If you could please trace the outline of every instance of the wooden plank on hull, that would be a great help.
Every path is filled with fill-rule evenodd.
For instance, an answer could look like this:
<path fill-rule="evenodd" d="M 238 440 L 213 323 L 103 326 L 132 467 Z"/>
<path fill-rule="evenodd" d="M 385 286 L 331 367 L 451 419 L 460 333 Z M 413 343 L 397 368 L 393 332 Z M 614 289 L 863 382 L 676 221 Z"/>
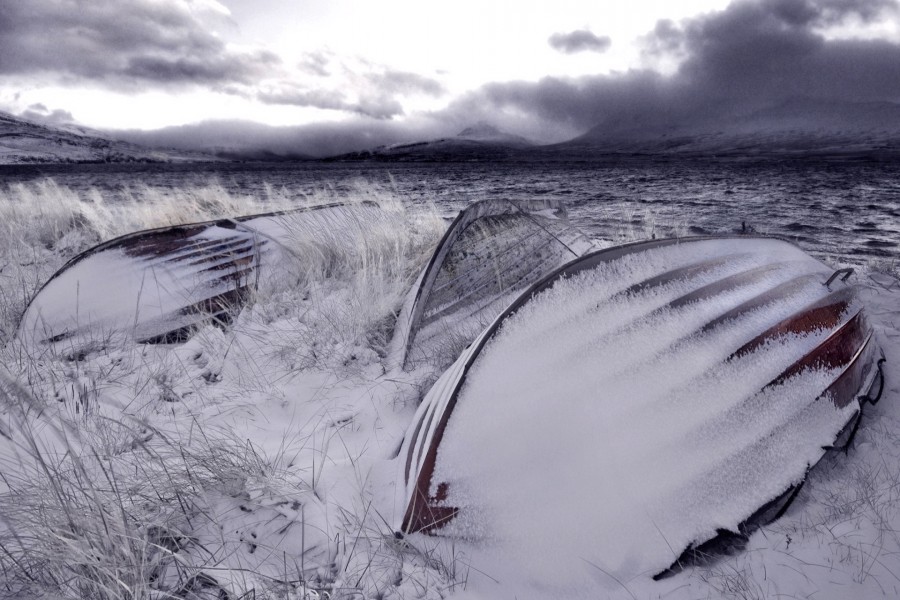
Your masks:
<path fill-rule="evenodd" d="M 853 289 L 843 288 L 818 300 L 756 336 L 731 354 L 728 360 L 755 350 L 769 341 L 782 336 L 808 333 L 816 329 L 831 328 L 837 326 L 845 312 L 849 307 L 854 296 Z"/>
<path fill-rule="evenodd" d="M 399 365 L 405 367 L 423 360 L 443 367 L 454 359 L 456 353 L 443 351 L 443 345 L 464 346 L 488 322 L 503 309 L 506 300 L 556 268 L 593 248 L 593 244 L 568 222 L 563 203 L 552 200 L 513 201 L 506 200 L 487 200 L 474 203 L 461 212 L 449 227 L 426 266 L 397 321 L 393 344 Z"/>
<path fill-rule="evenodd" d="M 30 345 L 78 350 L 78 346 L 95 346 L 114 336 L 132 338 L 136 341 L 161 343 L 185 339 L 193 329 L 211 320 L 224 323 L 240 310 L 259 283 L 262 269 L 273 269 L 287 244 L 308 240 L 314 243 L 320 236 L 339 234 L 342 226 L 376 223 L 384 214 L 376 203 L 364 202 L 357 204 L 337 203 L 139 231 L 113 239 L 86 250 L 69 261 L 46 282 L 30 301 L 19 324 L 17 336 Z M 323 228 L 325 222 L 333 229 Z"/>
<path fill-rule="evenodd" d="M 580 446 L 570 424 L 600 419 L 579 429 L 646 441 L 640 452 L 628 454 L 628 466 L 614 465 L 603 473 L 622 473 L 624 478 L 578 489 L 555 489 L 558 495 L 627 490 L 645 466 L 651 474 L 671 462 L 674 466 L 652 480 L 672 509 L 653 512 L 661 529 L 675 532 L 669 541 L 682 547 L 656 549 L 645 556 L 663 556 L 688 547 L 701 547 L 723 519 L 740 523 L 778 513 L 793 496 L 807 469 L 859 414 L 859 400 L 875 367 L 877 348 L 853 286 L 830 290 L 824 284 L 832 270 L 786 241 L 742 236 L 657 240 L 593 252 L 560 267 L 528 288 L 488 326 L 426 394 L 400 450 L 398 498 L 397 530 L 472 538 L 497 534 L 485 515 L 503 514 L 510 506 L 490 504 L 513 493 L 480 493 L 478 486 L 532 480 L 539 488 L 547 475 L 509 464 L 497 465 L 496 473 L 482 463 L 471 469 L 451 458 L 461 456 L 480 406 L 492 406 L 491 415 L 518 415 L 520 407 L 549 411 L 542 436 L 577 453 Z M 541 344 L 529 345 L 526 340 L 550 340 L 556 335 L 580 340 L 577 354 L 555 352 Z M 680 514 L 678 490 L 691 489 L 691 520 L 667 516 Z M 609 327 L 600 327 L 613 311 L 628 311 L 631 303 L 641 306 Z M 507 354 L 528 365 L 521 369 L 499 370 Z M 584 343 L 591 331 L 601 331 L 616 343 Z M 667 562 L 636 565 L 643 572 L 663 572 Z M 497 445 L 506 444 L 508 423 L 497 423 Z M 653 352 L 640 352 L 647 334 L 653 336 Z M 578 382 L 557 392 L 552 382 Z M 755 489 L 742 491 L 742 473 Z M 622 398 L 626 390 L 649 397 Z M 683 455 L 689 468 L 673 468 Z M 628 548 L 629 556 L 644 556 L 637 548 Z M 596 464 L 617 457 L 595 456 Z M 681 354 L 688 369 L 677 368 Z M 567 302 L 579 309 L 567 313 Z M 660 542 L 652 531 L 646 539 Z"/>
<path fill-rule="evenodd" d="M 782 384 L 787 379 L 798 375 L 805 370 L 818 369 L 836 369 L 846 367 L 857 354 L 867 339 L 870 333 L 862 312 L 858 312 L 849 319 L 840 325 L 830 325 L 823 323 L 820 329 L 830 330 L 828 337 L 820 344 L 786 369 L 768 385 L 775 386 Z"/>

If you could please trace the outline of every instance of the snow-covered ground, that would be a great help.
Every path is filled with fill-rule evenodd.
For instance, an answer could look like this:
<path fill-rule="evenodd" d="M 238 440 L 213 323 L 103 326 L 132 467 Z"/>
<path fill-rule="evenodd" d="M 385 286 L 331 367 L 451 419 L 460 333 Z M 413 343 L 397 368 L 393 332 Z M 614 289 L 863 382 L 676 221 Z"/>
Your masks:
<path fill-rule="evenodd" d="M 10 594 L 47 590 L 59 597 L 216 597 L 224 589 L 234 599 L 253 591 L 256 598 L 453 598 L 457 600 L 566 597 L 680 598 L 800 598 L 897 597 L 900 593 L 900 386 L 895 367 L 900 359 L 900 275 L 894 262 L 857 270 L 870 316 L 887 357 L 887 385 L 881 403 L 868 409 L 852 450 L 821 463 L 785 517 L 753 534 L 746 547 L 704 566 L 694 567 L 657 583 L 644 576 L 624 580 L 597 569 L 595 586 L 572 588 L 527 566 L 553 562 L 545 553 L 566 540 L 531 538 L 516 550 L 527 559 L 496 573 L 466 544 L 416 534 L 399 540 L 394 534 L 396 455 L 418 402 L 439 374 L 424 366 L 408 373 L 389 366 L 386 356 L 393 316 L 445 226 L 433 211 L 409 208 L 396 211 L 399 257 L 379 245 L 382 261 L 368 261 L 369 268 L 324 271 L 296 286 L 276 276 L 226 330 L 207 325 L 185 344 L 165 346 L 123 345 L 88 354 L 41 355 L 12 339 L 13 324 L 28 295 L 70 255 L 104 238 L 160 223 L 138 216 L 139 201 L 92 217 L 103 204 L 83 205 L 63 188 L 30 189 L 32 205 L 22 207 L 23 189 L 0 200 L 0 208 L 17 221 L 5 232 L 1 289 L 5 411 L 1 427 L 3 493 L 0 497 L 0 568 Z M 235 209 L 229 202 L 209 205 L 196 199 L 229 198 L 225 190 L 195 191 L 173 203 L 179 209 L 204 204 L 207 218 Z M 391 191 L 361 189 L 358 196 L 397 205 Z M 274 196 L 250 211 L 282 206 Z M 353 249 L 334 248 L 351 266 Z M 33 215 L 54 197 L 56 209 Z"/>

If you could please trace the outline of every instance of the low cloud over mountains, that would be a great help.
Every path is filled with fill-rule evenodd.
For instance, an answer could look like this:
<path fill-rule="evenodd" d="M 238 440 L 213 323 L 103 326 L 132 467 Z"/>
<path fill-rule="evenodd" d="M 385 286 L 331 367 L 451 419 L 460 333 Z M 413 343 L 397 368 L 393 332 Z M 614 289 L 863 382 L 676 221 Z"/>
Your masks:
<path fill-rule="evenodd" d="M 647 59 L 680 56 L 681 64 L 671 76 L 649 69 L 578 78 L 546 78 L 536 82 L 501 82 L 489 84 L 459 99 L 447 111 L 448 115 L 477 112 L 483 119 L 498 113 L 517 113 L 548 127 L 557 126 L 568 132 L 600 127 L 605 130 L 656 131 L 662 126 L 708 123 L 751 113 L 803 97 L 816 103 L 900 102 L 900 44 L 895 40 L 827 37 L 828 28 L 862 26 L 881 18 L 897 22 L 900 10 L 894 0 L 736 0 L 724 10 L 676 23 L 662 20 L 644 41 Z"/>
<path fill-rule="evenodd" d="M 900 101 L 900 5 L 897 0 L 735 0 L 724 9 L 679 21 L 660 20 L 643 39 L 644 68 L 580 77 L 547 77 L 534 81 L 495 81 L 452 97 L 439 78 L 362 61 L 350 66 L 325 50 L 308 54 L 300 65 L 286 65 L 282 58 L 266 50 L 239 49 L 224 43 L 209 24 L 228 17 L 215 12 L 216 2 L 121 0 L 115 3 L 80 0 L 33 0 L 0 3 L 0 78 L 54 78 L 65 86 L 82 80 L 113 88 L 199 86 L 245 96 L 266 104 L 300 106 L 335 111 L 335 119 L 287 129 L 224 121 L 170 128 L 154 133 L 131 132 L 128 137 L 179 146 L 227 146 L 244 143 L 288 153 L 319 156 L 450 135 L 479 120 L 540 142 L 559 142 L 580 136 L 583 143 L 726 131 L 735 135 L 775 129 L 815 133 L 870 134 L 879 120 L 856 114 L 885 115 Z M 583 28 L 534 41 L 566 54 L 604 53 L 616 41 Z M 447 98 L 444 109 L 412 113 L 404 108 L 405 97 Z M 284 74 L 294 68 L 313 78 L 299 82 Z"/>

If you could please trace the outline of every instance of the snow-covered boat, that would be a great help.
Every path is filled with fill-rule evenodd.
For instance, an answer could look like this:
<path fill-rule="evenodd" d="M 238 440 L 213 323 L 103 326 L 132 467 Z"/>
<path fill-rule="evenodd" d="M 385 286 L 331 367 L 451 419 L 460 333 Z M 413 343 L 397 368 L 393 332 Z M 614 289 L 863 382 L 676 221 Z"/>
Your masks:
<path fill-rule="evenodd" d="M 439 378 L 421 404 L 400 450 L 396 529 L 525 547 L 544 534 L 592 548 L 591 564 L 618 576 L 662 574 L 687 553 L 731 532 L 738 536 L 776 517 L 789 504 L 808 472 L 829 450 L 849 443 L 866 402 L 877 402 L 883 386 L 882 355 L 853 286 L 847 283 L 849 270 L 835 271 L 786 241 L 754 237 L 706 237 L 647 241 L 593 252 L 572 261 L 537 282 L 500 314 Z"/>
<path fill-rule="evenodd" d="M 459 213 L 446 232 L 409 295 L 396 323 L 392 352 L 401 366 L 413 366 L 421 362 L 444 366 L 452 362 L 463 348 L 513 300 L 525 289 L 558 267 L 594 248 L 593 243 L 569 223 L 564 205 L 559 200 L 485 200 L 474 203 Z"/>
<path fill-rule="evenodd" d="M 263 277 L 272 276 L 284 253 L 299 245 L 313 246 L 322 236 L 339 235 L 352 223 L 376 223 L 385 217 L 377 204 L 365 202 L 351 205 L 338 203 L 140 231 L 122 236 L 93 247 L 74 257 L 46 282 L 30 302 L 19 324 L 18 337 L 31 344 L 73 352 L 103 345 L 112 336 L 125 336 L 139 342 L 172 342 L 184 340 L 196 326 L 212 319 L 226 322 L 236 314 Z"/>

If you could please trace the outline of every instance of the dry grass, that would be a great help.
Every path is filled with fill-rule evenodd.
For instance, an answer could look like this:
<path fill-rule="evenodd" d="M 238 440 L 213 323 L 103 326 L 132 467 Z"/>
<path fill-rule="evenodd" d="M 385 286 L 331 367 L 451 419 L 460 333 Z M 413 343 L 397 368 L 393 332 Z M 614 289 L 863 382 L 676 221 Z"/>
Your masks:
<path fill-rule="evenodd" d="M 466 558 L 449 543 L 396 540 L 384 516 L 373 510 L 373 491 L 357 461 L 367 448 L 343 439 L 340 427 L 325 419 L 301 423 L 280 452 L 264 452 L 247 441 L 201 423 L 227 396 L 257 399 L 277 393 L 271 372 L 287 378 L 302 369 L 318 369 L 364 380 L 364 369 L 377 366 L 404 294 L 445 226 L 432 208 L 412 209 L 389 190 L 361 186 L 344 197 L 326 193 L 305 199 L 308 203 L 376 201 L 384 209 L 383 221 L 351 223 L 344 232 L 311 232 L 298 225 L 280 272 L 263 284 L 229 330 L 209 328 L 174 350 L 117 349 L 83 360 L 44 356 L 39 361 L 11 343 L 3 352 L 3 360 L 18 380 L 4 372 L 0 394 L 0 597 L 115 598 L 265 598 L 295 600 L 317 598 L 442 598 L 466 587 Z M 900 552 L 895 516 L 900 513 L 900 447 L 895 427 L 882 420 L 865 422 L 856 442 L 890 450 L 883 464 L 839 460 L 804 491 L 803 510 L 764 530 L 773 547 L 758 547 L 687 575 L 703 584 L 696 597 L 750 599 L 770 596 L 773 558 L 814 577 L 819 568 L 847 574 L 850 582 L 880 585 L 890 597 L 900 571 L 893 566 Z M 139 187 L 127 192 L 121 206 L 97 192 L 78 194 L 49 182 L 0 190 L 0 219 L 7 224 L 0 250 L 0 341 L 6 340 L 31 293 L 66 259 L 94 243 L 134 229 L 280 208 L 287 196 L 274 190 L 261 201 L 230 195 L 218 185 L 176 192 Z M 296 533 L 326 502 L 325 481 L 343 448 L 354 469 L 358 493 L 352 502 L 340 505 L 326 532 L 306 530 L 299 552 L 286 552 L 275 535 L 285 522 Z M 824 549 L 817 565 L 804 566 L 783 545 L 789 539 Z M 283 567 L 262 572 L 251 559 L 248 548 L 283 557 Z M 649 214 L 626 236 L 641 237 L 666 231 Z M 302 498 L 307 512 L 286 520 L 281 500 Z M 221 382 L 225 363 L 240 356 L 241 369 L 234 380 Z M 100 399 L 124 396 L 124 405 L 114 410 Z M 189 426 L 164 428 L 159 422 L 172 418 Z M 267 505 L 258 499 L 263 488 L 275 499 Z M 292 466 L 296 457 L 316 457 L 300 467 Z M 874 531 L 862 544 L 855 531 Z M 162 203 L 145 211 L 143 205 L 154 198 Z M 235 524 L 233 531 L 216 530 L 223 523 Z"/>
<path fill-rule="evenodd" d="M 338 200 L 350 206 L 338 228 L 317 228 L 300 214 L 286 217 L 284 223 L 289 231 L 284 259 L 261 284 L 243 323 L 237 324 L 245 330 L 280 322 L 266 342 L 269 354 L 291 354 L 300 368 L 335 368 L 367 365 L 382 358 L 402 303 L 446 226 L 432 206 L 413 208 L 398 201 L 397 197 L 377 188 L 365 188 Z M 359 218 L 353 214 L 354 208 L 363 208 L 361 202 L 375 202 L 381 210 L 361 212 Z"/>
<path fill-rule="evenodd" d="M 277 190 L 267 187 L 267 197 L 261 200 L 231 193 L 215 182 L 195 187 L 175 190 L 143 186 L 124 188 L 117 192 L 102 192 L 95 188 L 81 193 L 47 179 L 29 184 L 14 184 L 0 189 L 0 344 L 10 339 L 27 303 L 44 282 L 69 259 L 78 253 L 100 242 L 137 230 L 287 208 L 297 205 Z"/>
<path fill-rule="evenodd" d="M 378 362 L 404 294 L 445 226 L 432 206 L 411 210 L 392 191 L 363 185 L 344 196 L 322 194 L 301 200 L 310 203 L 375 201 L 383 208 L 379 221 L 350 222 L 344 231 L 310 231 L 297 224 L 281 272 L 263 284 L 228 331 L 209 327 L 188 344 L 169 350 L 102 344 L 104 351 L 88 356 L 36 356 L 14 341 L 2 349 L 3 362 L 15 375 L 4 372 L 0 408 L 4 418 L 0 440 L 0 581 L 0 597 L 117 598 L 197 598 L 201 597 L 305 599 L 332 596 L 356 597 L 392 587 L 388 571 L 430 596 L 433 582 L 444 579 L 421 559 L 395 550 L 384 522 L 377 526 L 351 508 L 332 530 L 314 530 L 311 512 L 324 510 L 317 484 L 340 447 L 328 422 L 309 422 L 277 452 L 265 452 L 225 431 L 202 425 L 204 409 L 245 394 L 261 397 L 278 393 L 269 373 L 290 374 L 281 357 L 296 367 L 357 370 Z M 285 196 L 273 190 L 260 202 L 230 195 L 217 184 L 180 192 L 138 187 L 112 199 L 95 191 L 79 194 L 48 181 L 0 190 L 0 206 L 7 228 L 0 252 L 0 341 L 9 339 L 29 297 L 66 259 L 98 242 L 135 229 L 271 210 L 289 206 Z M 244 363 L 237 380 L 220 383 L 223 364 L 239 355 Z M 304 529 L 300 552 L 283 549 L 281 531 Z M 254 560 L 269 553 L 283 558 L 283 567 L 261 569 Z M 291 517 L 282 504 L 301 498 L 305 511 Z M 320 457 L 307 466 L 292 464 L 297 455 Z M 234 532 L 218 531 L 224 522 L 234 524 Z"/>
<path fill-rule="evenodd" d="M 0 498 L 0 571 L 4 573 L 2 593 L 9 596 L 52 593 L 71 598 L 128 598 L 183 597 L 182 591 L 195 584 L 202 571 L 178 560 L 178 551 L 190 545 L 192 524 L 204 511 L 204 498 L 212 491 L 234 496 L 242 493 L 246 480 L 273 477 L 270 467 L 241 443 L 223 436 L 200 435 L 189 446 L 169 438 L 145 422 L 122 415 L 118 420 L 101 417 L 72 420 L 39 401 L 3 373 L 0 394 L 8 427 L 3 438 L 3 477 Z M 177 576 L 162 580 L 161 575 L 172 564 L 178 565 Z"/>

